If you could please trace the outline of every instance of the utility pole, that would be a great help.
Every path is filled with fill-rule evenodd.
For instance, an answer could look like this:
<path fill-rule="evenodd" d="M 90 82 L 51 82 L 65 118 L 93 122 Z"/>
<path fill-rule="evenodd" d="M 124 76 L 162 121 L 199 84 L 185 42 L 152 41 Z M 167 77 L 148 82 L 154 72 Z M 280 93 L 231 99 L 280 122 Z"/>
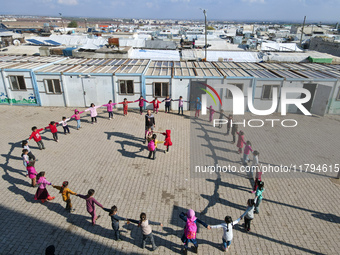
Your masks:
<path fill-rule="evenodd" d="M 85 33 L 87 33 L 87 19 L 85 17 L 84 21 L 85 19 Z"/>
<path fill-rule="evenodd" d="M 205 17 L 205 61 L 207 61 L 207 13 L 206 15 L 207 11 L 206 10 L 201 8 L 202 11 L 203 9 L 203 13 Z"/>
<path fill-rule="evenodd" d="M 59 13 L 60 16 L 62 21 L 62 25 L 65 33 L 66 33 L 66 31 L 63 20 L 62 13 Z"/>
<path fill-rule="evenodd" d="M 304 16 L 304 19 L 302 28 L 300 42 L 300 47 L 302 45 L 302 41 L 304 29 L 306 18 L 306 16 Z"/>

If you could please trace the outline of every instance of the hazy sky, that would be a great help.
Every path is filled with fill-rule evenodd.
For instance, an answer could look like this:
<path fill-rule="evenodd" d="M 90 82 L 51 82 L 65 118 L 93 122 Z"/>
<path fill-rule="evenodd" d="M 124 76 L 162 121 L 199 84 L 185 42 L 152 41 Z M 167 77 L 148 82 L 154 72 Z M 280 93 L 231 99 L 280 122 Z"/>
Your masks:
<path fill-rule="evenodd" d="M 0 0 L 0 14 L 18 14 L 51 15 L 56 16 L 60 11 L 65 16 L 124 18 L 155 18 L 160 19 L 164 18 L 187 19 L 202 19 L 203 15 L 199 8 L 204 8 L 208 10 L 208 19 L 239 20 L 289 20 L 302 21 L 304 16 L 307 15 L 307 21 L 340 21 L 340 0 L 119 0 L 121 1 L 113 0 Z"/>

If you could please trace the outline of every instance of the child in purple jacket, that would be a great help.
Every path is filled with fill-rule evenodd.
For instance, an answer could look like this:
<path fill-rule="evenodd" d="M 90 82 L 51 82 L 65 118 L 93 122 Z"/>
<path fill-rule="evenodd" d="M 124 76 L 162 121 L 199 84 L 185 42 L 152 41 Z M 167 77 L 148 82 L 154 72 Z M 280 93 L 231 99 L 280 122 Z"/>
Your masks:
<path fill-rule="evenodd" d="M 140 112 L 141 116 L 143 113 L 144 102 L 150 103 L 146 100 L 142 98 L 144 97 L 143 96 L 139 96 L 141 97 L 133 102 L 139 102 Z"/>
<path fill-rule="evenodd" d="M 88 213 L 91 215 L 92 219 L 92 225 L 94 226 L 96 221 L 100 216 L 101 215 L 96 216 L 95 204 L 102 208 L 103 208 L 103 204 L 102 206 L 93 196 L 95 192 L 93 189 L 90 189 L 87 195 L 82 195 L 78 194 L 77 196 L 86 200 L 86 205 Z"/>

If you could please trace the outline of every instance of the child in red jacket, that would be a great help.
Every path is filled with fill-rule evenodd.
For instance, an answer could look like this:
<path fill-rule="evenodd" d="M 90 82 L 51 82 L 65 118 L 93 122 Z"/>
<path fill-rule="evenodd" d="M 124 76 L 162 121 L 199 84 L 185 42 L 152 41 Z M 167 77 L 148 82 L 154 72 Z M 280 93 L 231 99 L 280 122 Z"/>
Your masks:
<path fill-rule="evenodd" d="M 58 132 L 57 128 L 58 122 L 51 121 L 49 125 L 50 126 L 45 127 L 45 129 L 50 129 L 51 132 L 53 136 L 54 141 L 58 142 L 58 136 L 57 132 Z"/>
<path fill-rule="evenodd" d="M 167 146 L 166 152 L 165 150 L 164 153 L 170 152 L 169 151 L 169 147 L 172 146 L 171 135 L 171 130 L 166 130 L 166 132 L 161 134 L 165 136 L 164 145 Z"/>
<path fill-rule="evenodd" d="M 127 98 L 124 98 L 124 101 L 123 101 L 117 104 L 123 104 L 123 110 L 124 116 L 127 116 L 128 112 L 128 105 L 129 103 L 133 103 L 133 101 L 127 101 Z"/>
<path fill-rule="evenodd" d="M 45 149 L 45 147 L 42 141 L 42 139 L 40 133 L 40 132 L 44 130 L 43 128 L 41 129 L 37 129 L 36 125 L 35 127 L 34 125 L 32 128 L 32 133 L 28 140 L 31 140 L 33 138 L 34 140 L 37 144 L 40 150 Z"/>
<path fill-rule="evenodd" d="M 157 114 L 159 110 L 159 104 L 162 102 L 158 100 L 156 96 L 155 99 L 149 103 L 153 103 L 153 113 L 157 112 L 155 113 Z"/>

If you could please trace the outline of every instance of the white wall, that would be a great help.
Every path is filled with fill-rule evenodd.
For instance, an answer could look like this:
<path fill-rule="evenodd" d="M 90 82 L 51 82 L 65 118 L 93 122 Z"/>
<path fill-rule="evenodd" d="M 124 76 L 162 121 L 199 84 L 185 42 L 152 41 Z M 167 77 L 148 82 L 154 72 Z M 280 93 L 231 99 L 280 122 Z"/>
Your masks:
<path fill-rule="evenodd" d="M 253 80 L 247 79 L 224 79 L 222 82 L 222 86 L 223 88 L 223 84 L 230 85 L 243 84 L 244 103 L 245 111 L 249 110 L 248 109 L 247 107 L 248 93 L 248 88 L 251 87 L 252 81 Z M 221 98 L 222 102 L 222 106 L 221 108 L 225 111 L 223 112 L 232 113 L 233 111 L 233 99 L 231 98 L 227 98 L 227 94 L 229 91 L 228 89 L 224 88 L 221 90 L 217 90 Z"/>
<path fill-rule="evenodd" d="M 7 90 L 6 92 L 4 81 L 2 77 L 3 77 L 0 71 L 0 104 L 8 104 L 7 100 L 5 100 L 7 97 Z"/>
<path fill-rule="evenodd" d="M 135 76 L 117 75 L 115 76 L 114 77 L 114 83 L 115 99 L 117 103 L 122 102 L 126 97 L 128 101 L 133 101 L 138 100 L 142 93 L 142 85 L 141 76 Z M 129 95 L 123 94 L 119 94 L 119 81 L 122 80 L 133 80 L 134 84 L 134 94 L 127 94 Z M 129 109 L 139 109 L 138 102 L 134 103 L 129 104 Z M 123 109 L 123 104 L 119 104 L 115 106 L 119 109 Z M 146 99 L 146 100 L 150 101 L 147 99 Z"/>
<path fill-rule="evenodd" d="M 36 78 L 39 92 L 42 106 L 59 106 L 61 107 L 66 106 L 65 103 L 64 96 L 63 85 L 61 81 L 61 76 L 59 75 L 36 74 Z M 47 93 L 47 90 L 46 85 L 44 81 L 46 79 L 56 79 L 60 81 L 61 89 L 62 93 L 60 94 L 55 94 Z"/>
<path fill-rule="evenodd" d="M 271 108 L 273 100 L 269 99 L 262 99 L 263 85 L 277 85 L 279 88 L 278 95 L 280 95 L 281 91 L 281 81 L 273 80 L 274 81 L 269 81 L 257 80 L 256 83 L 255 87 L 254 104 L 254 108 L 258 110 L 267 110 Z M 276 109 L 277 111 L 277 106 L 279 105 L 276 105 Z"/>
<path fill-rule="evenodd" d="M 171 98 L 175 100 L 182 96 L 184 101 L 190 100 L 190 79 L 171 79 L 172 83 L 171 90 Z M 172 102 L 172 104 L 171 106 L 174 111 L 178 110 L 178 102 Z M 189 103 L 184 102 L 183 106 L 183 110 L 186 111 L 189 109 Z"/>
<path fill-rule="evenodd" d="M 8 98 L 12 99 L 12 103 L 15 104 L 30 104 L 34 103 L 35 105 L 35 94 L 33 89 L 32 80 L 30 72 L 24 71 L 21 72 L 17 71 L 7 71 L 5 72 L 4 73 L 4 85 L 6 86 L 8 93 Z M 11 82 L 10 84 L 9 76 L 24 76 L 24 78 L 26 86 L 26 90 L 13 91 L 11 87 Z"/>
<path fill-rule="evenodd" d="M 144 98 L 148 101 L 152 101 L 154 98 L 154 83 L 157 82 L 169 83 L 169 96 L 172 97 L 172 90 L 173 88 L 172 83 L 172 79 L 166 78 L 160 78 L 154 77 L 156 78 L 149 78 L 145 80 L 145 86 L 146 98 Z M 160 110 L 164 110 L 165 108 L 165 104 L 163 101 L 160 106 Z M 153 105 L 151 104 L 147 104 L 147 109 L 153 109 Z M 165 99 L 165 97 L 158 97 L 158 100 L 161 101 Z M 173 102 L 171 108 L 174 109 Z"/>
<path fill-rule="evenodd" d="M 337 97 L 340 90 L 340 81 L 339 79 L 335 85 L 335 90 L 334 88 L 333 93 L 330 100 L 330 105 L 329 109 L 328 114 L 340 114 L 340 100 L 336 100 L 336 96 Z"/>
<path fill-rule="evenodd" d="M 67 94 L 67 105 L 70 107 L 85 107 L 85 102 L 84 93 L 82 85 L 82 79 L 75 75 L 64 75 L 63 78 L 65 93 Z"/>
<path fill-rule="evenodd" d="M 304 83 L 303 81 L 291 81 L 288 80 L 284 81 L 282 87 L 287 87 L 302 88 Z M 286 106 L 287 110 L 287 113 L 298 113 L 298 109 L 296 106 L 291 104 Z M 301 93 L 289 93 L 287 96 L 287 98 L 292 99 L 300 99 L 301 97 Z M 282 113 L 281 112 L 281 93 L 279 93 L 279 103 L 278 112 Z"/>

